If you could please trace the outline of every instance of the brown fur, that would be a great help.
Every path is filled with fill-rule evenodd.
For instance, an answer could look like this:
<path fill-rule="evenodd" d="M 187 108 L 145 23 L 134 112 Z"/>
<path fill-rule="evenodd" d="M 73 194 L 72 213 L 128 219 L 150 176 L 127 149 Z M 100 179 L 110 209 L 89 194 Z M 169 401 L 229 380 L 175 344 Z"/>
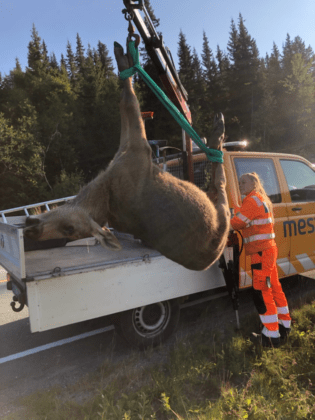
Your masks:
<path fill-rule="evenodd" d="M 118 231 L 129 233 L 149 244 L 170 259 L 191 270 L 204 270 L 216 261 L 222 253 L 225 246 L 229 228 L 229 211 L 226 193 L 226 182 L 223 164 L 214 164 L 216 198 L 214 206 L 207 194 L 191 183 L 175 178 L 152 163 L 150 147 L 146 139 L 146 134 L 138 103 L 130 78 L 125 81 L 120 107 L 121 117 L 121 127 L 120 148 L 108 168 L 81 190 L 74 200 L 48 213 L 35 217 L 27 218 L 24 234 L 28 237 L 39 240 L 62 237 L 77 239 L 93 235 L 105 246 L 114 249 L 120 249 L 120 244 L 114 235 L 106 228 L 101 229 L 107 222 Z M 224 125 L 223 118 L 216 118 L 214 134 L 207 145 L 219 149 L 224 136 Z M 120 48 L 114 48 L 119 71 L 129 67 L 128 59 Z"/>

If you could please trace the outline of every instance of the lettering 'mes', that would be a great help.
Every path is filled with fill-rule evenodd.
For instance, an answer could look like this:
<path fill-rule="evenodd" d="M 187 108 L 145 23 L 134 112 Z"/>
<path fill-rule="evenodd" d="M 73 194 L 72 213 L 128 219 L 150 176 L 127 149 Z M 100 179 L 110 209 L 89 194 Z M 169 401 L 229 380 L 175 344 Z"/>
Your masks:
<path fill-rule="evenodd" d="M 284 236 L 285 237 L 289 236 L 290 238 L 292 235 L 296 236 L 297 234 L 302 235 L 309 234 L 315 232 L 315 227 L 313 223 L 315 218 L 313 217 L 312 217 L 305 220 L 306 219 L 299 219 L 297 223 L 293 220 L 283 222 Z M 305 230 L 308 225 L 309 229 L 307 231 Z"/>
<path fill-rule="evenodd" d="M 294 229 L 294 236 L 298 235 L 297 234 L 297 231 L 296 222 L 292 220 L 290 221 L 284 221 L 283 223 L 284 233 L 284 237 L 287 237 L 287 225 L 288 227 L 289 235 L 291 238 L 292 234 L 292 230 Z M 292 227 L 293 225 L 293 229 Z"/>

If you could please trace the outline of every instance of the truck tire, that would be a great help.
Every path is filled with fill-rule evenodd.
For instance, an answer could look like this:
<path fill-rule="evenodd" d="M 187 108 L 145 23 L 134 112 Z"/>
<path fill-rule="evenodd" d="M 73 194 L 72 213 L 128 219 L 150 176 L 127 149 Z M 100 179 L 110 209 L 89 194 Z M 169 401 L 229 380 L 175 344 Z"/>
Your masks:
<path fill-rule="evenodd" d="M 174 331 L 177 327 L 180 315 L 180 308 L 178 299 L 177 299 L 160 302 L 126 311 L 113 316 L 116 332 L 129 343 L 129 344 L 142 350 L 150 347 L 154 347 L 165 341 Z"/>

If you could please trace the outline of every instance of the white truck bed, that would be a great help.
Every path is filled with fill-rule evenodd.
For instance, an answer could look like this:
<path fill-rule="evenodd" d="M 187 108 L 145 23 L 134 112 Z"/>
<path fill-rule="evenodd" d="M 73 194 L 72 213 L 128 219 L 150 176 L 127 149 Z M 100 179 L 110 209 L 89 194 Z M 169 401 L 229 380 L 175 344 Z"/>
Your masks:
<path fill-rule="evenodd" d="M 121 242 L 122 246 L 122 251 L 114 251 L 104 248 L 100 245 L 95 245 L 95 238 L 89 238 L 78 241 L 68 243 L 65 247 L 55 248 L 44 250 L 26 252 L 25 256 L 26 278 L 39 279 L 54 277 L 57 275 L 68 275 L 80 272 L 102 269 L 119 264 L 134 261 L 140 262 L 155 257 L 162 255 L 155 250 L 143 246 L 140 241 L 136 240 L 130 235 L 115 233 Z"/>
<path fill-rule="evenodd" d="M 209 270 L 198 272 L 189 270 L 168 259 L 155 250 L 147 247 L 130 235 L 115 232 L 122 246 L 122 251 L 112 251 L 95 244 L 95 238 L 90 238 L 69 243 L 64 247 L 24 252 L 23 237 L 21 224 L 25 221 L 23 217 L 9 219 L 7 224 L 0 223 L 0 237 L 2 245 L 0 249 L 0 265 L 4 266 L 21 291 L 25 290 L 30 319 L 30 327 L 32 332 L 42 331 L 128 310 L 192 294 L 225 286 L 225 281 L 221 270 L 216 263 Z"/>

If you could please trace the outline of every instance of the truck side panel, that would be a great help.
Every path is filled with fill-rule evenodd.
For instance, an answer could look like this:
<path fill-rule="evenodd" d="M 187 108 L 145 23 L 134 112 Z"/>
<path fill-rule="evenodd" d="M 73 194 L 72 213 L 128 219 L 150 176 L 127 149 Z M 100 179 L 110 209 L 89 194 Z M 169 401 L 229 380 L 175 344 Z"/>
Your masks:
<path fill-rule="evenodd" d="M 205 271 L 199 272 L 188 270 L 181 266 L 162 256 L 152 258 L 146 262 L 141 261 L 123 264 L 97 271 L 64 276 L 36 281 L 27 282 L 27 296 L 30 315 L 30 326 L 32 332 L 43 331 L 74 323 L 107 315 L 151 304 L 157 302 L 176 298 L 203 291 L 225 286 L 225 282 L 222 272 L 219 268 L 217 263 Z"/>
<path fill-rule="evenodd" d="M 16 278 L 20 279 L 25 278 L 25 262 L 24 253 L 23 234 L 23 230 L 11 225 L 0 222 L 0 260 L 1 264 L 5 269 L 13 274 Z"/>

